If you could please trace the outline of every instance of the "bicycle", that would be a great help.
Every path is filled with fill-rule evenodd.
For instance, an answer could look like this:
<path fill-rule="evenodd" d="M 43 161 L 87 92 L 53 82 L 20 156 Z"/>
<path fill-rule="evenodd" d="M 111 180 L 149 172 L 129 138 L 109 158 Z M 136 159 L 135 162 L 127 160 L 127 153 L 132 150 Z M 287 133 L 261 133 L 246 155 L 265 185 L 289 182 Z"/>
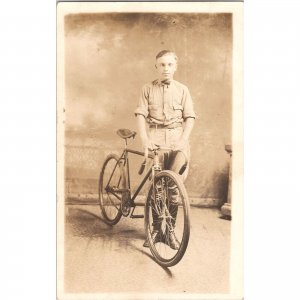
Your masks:
<path fill-rule="evenodd" d="M 144 171 L 148 159 L 150 159 L 151 165 L 143 178 L 134 193 L 132 193 L 129 170 L 129 160 L 128 153 L 144 156 L 145 153 L 128 148 L 128 139 L 135 137 L 136 132 L 126 129 L 119 129 L 117 133 L 125 142 L 125 147 L 120 157 L 115 154 L 109 154 L 104 161 L 99 178 L 99 202 L 104 220 L 108 225 L 114 225 L 118 223 L 122 216 L 133 218 L 145 218 L 144 223 L 146 237 L 148 241 L 150 250 L 156 262 L 163 267 L 170 267 L 176 265 L 182 258 L 187 248 L 190 234 L 190 224 L 189 201 L 187 193 L 183 183 L 177 174 L 169 170 L 162 170 L 159 160 L 159 152 L 163 150 L 171 150 L 159 147 L 148 153 L 143 162 L 139 171 L 140 176 Z M 149 191 L 145 202 L 144 215 L 135 215 L 134 212 L 136 205 L 135 200 L 148 179 L 151 182 Z M 174 248 L 170 242 L 170 235 L 174 233 L 179 246 Z M 177 191 L 176 202 L 171 201 L 174 189 Z M 154 229 L 157 234 L 153 237 Z"/>

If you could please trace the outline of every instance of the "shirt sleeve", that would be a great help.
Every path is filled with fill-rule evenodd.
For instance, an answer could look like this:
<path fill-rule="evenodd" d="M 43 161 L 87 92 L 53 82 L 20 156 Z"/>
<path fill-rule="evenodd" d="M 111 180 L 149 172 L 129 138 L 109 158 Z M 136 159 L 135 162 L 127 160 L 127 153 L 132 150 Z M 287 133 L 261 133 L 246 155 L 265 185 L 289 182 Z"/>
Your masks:
<path fill-rule="evenodd" d="M 142 90 L 138 103 L 137 107 L 134 112 L 135 116 L 139 115 L 143 115 L 146 119 L 147 118 L 149 113 L 148 106 L 149 93 L 149 89 L 146 84 L 142 89 Z"/>
<path fill-rule="evenodd" d="M 182 101 L 183 107 L 183 117 L 184 119 L 189 118 L 196 118 L 196 115 L 194 111 L 193 102 L 189 91 L 188 88 L 186 88 L 184 89 L 183 98 L 183 103 Z"/>

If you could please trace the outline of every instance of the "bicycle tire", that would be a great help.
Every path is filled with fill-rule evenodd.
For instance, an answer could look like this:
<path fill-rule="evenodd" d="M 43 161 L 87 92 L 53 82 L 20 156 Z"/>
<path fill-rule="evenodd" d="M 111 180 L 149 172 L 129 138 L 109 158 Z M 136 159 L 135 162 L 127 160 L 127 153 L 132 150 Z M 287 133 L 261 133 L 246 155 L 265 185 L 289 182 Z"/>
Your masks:
<path fill-rule="evenodd" d="M 99 179 L 98 185 L 99 203 L 101 209 L 102 215 L 106 224 L 110 225 L 114 225 L 118 223 L 122 216 L 121 208 L 121 199 L 122 195 L 120 195 L 120 199 L 116 197 L 116 193 L 112 193 L 107 191 L 106 187 L 110 178 L 110 185 L 116 184 L 116 187 L 119 187 L 120 183 L 122 180 L 123 173 L 118 165 L 119 159 L 117 155 L 113 154 L 109 154 L 105 160 L 101 169 Z"/>
<path fill-rule="evenodd" d="M 158 173 L 154 179 L 154 189 L 152 184 L 148 194 L 145 206 L 145 231 L 151 253 L 158 264 L 164 267 L 171 267 L 175 265 L 181 260 L 184 255 L 188 245 L 190 233 L 190 208 L 188 196 L 185 187 L 178 174 L 177 174 L 172 171 L 166 170 Z M 177 204 L 171 203 L 169 190 L 177 186 Z M 171 248 L 171 232 L 173 232 L 176 240 L 177 240 L 179 247 L 178 249 Z M 163 187 L 161 188 L 162 194 L 161 200 L 158 199 L 158 187 L 164 182 L 165 182 Z M 152 235 L 154 230 L 159 231 L 155 238 Z M 176 207 L 176 213 L 175 218 L 173 215 Z"/>

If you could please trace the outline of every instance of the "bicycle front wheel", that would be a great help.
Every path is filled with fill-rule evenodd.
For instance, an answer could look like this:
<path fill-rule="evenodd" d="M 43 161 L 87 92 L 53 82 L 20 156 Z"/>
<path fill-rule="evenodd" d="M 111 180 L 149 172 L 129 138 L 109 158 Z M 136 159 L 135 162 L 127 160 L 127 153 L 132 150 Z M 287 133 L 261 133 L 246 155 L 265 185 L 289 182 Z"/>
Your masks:
<path fill-rule="evenodd" d="M 105 222 L 109 225 L 114 225 L 118 223 L 122 215 L 121 208 L 120 210 L 122 196 L 122 192 L 119 192 L 118 189 L 121 189 L 124 182 L 124 175 L 122 171 L 122 161 L 118 159 L 117 155 L 111 153 L 105 160 L 100 173 L 98 190 L 99 192 L 99 202 L 103 217 Z"/>
<path fill-rule="evenodd" d="M 164 267 L 171 267 L 178 263 L 182 258 L 187 248 L 190 234 L 189 202 L 186 190 L 178 174 L 167 170 L 158 173 L 155 177 L 147 198 L 145 208 L 145 227 L 146 235 L 149 244 L 150 250 L 158 264 Z"/>

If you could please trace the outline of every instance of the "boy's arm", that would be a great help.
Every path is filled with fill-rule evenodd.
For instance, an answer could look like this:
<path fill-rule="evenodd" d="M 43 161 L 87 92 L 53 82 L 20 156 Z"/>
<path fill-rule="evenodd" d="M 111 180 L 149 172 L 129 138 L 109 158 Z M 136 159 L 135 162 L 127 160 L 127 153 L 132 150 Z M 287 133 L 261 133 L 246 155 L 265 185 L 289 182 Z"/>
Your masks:
<path fill-rule="evenodd" d="M 189 91 L 188 88 L 184 88 L 183 101 L 183 115 L 185 126 L 184 125 L 184 130 L 178 142 L 174 145 L 175 149 L 176 150 L 180 150 L 184 149 L 184 148 L 188 142 L 189 138 L 190 135 L 194 125 L 196 115 L 195 114 L 193 106 L 193 102 Z"/>
<path fill-rule="evenodd" d="M 195 119 L 191 117 L 187 117 L 189 118 L 186 118 L 185 123 L 184 130 L 179 141 L 174 145 L 174 150 L 182 150 L 186 145 L 188 143 L 189 137 L 192 131 L 194 125 Z"/>
<path fill-rule="evenodd" d="M 149 148 L 152 149 L 153 149 L 153 145 L 151 141 L 148 136 L 146 128 L 146 120 L 144 116 L 140 114 L 137 114 L 137 118 L 138 128 L 140 135 L 143 147 L 145 150 Z"/>

